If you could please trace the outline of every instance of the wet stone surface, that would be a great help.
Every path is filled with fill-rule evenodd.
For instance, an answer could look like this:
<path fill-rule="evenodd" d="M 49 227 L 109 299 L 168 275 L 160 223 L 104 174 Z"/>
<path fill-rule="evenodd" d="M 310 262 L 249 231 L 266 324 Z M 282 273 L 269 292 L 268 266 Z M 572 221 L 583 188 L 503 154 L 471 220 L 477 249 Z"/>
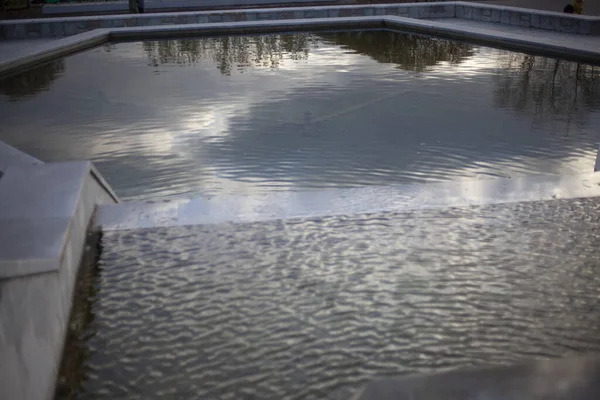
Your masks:
<path fill-rule="evenodd" d="M 600 274 L 599 235 L 600 199 L 575 199 L 463 208 L 280 221 L 108 232 L 104 234 L 100 284 L 92 305 L 93 319 L 89 326 L 89 355 L 82 366 L 87 372 L 79 398 L 131 398 L 310 399 L 337 398 L 356 389 L 375 376 L 429 372 L 484 364 L 490 365 L 600 351 Z"/>

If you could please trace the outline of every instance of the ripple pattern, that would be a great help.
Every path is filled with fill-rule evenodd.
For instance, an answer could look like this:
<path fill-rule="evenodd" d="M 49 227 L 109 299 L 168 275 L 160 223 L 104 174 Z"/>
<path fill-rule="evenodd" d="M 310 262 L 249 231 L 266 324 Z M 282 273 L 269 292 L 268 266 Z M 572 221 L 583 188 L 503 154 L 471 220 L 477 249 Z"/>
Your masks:
<path fill-rule="evenodd" d="M 256 223 L 212 225 L 111 232 L 104 234 L 100 286 L 94 301 L 95 318 L 89 329 L 89 357 L 83 366 L 88 372 L 80 398 L 141 399 L 162 398 L 197 399 L 340 399 L 374 376 L 424 372 L 484 364 L 505 364 L 538 357 L 543 358 L 600 350 L 600 235 L 600 202 L 597 198 L 435 210 L 317 218 Z"/>
<path fill-rule="evenodd" d="M 589 65 L 492 49 L 459 42 L 388 31 L 307 33 L 114 43 L 91 49 L 0 81 L 0 139 L 46 162 L 91 159 L 121 199 L 143 199 L 181 195 L 257 195 L 279 191 L 300 191 L 367 186 L 547 174 L 579 174 L 593 171 L 600 135 L 600 70 Z"/>

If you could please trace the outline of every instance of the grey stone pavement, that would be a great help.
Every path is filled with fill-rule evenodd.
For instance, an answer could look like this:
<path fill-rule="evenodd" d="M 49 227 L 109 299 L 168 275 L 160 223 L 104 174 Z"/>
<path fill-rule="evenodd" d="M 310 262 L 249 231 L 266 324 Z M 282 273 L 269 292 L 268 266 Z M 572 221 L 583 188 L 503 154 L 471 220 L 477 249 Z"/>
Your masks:
<path fill-rule="evenodd" d="M 455 18 L 443 18 L 439 19 L 434 19 L 435 21 L 453 24 L 454 26 L 461 27 L 468 29 L 473 28 L 484 29 L 492 33 L 502 33 L 521 34 L 525 37 L 540 39 L 551 40 L 562 44 L 566 47 L 572 47 L 576 45 L 578 47 L 593 49 L 600 49 L 600 36 L 584 35 L 563 33 L 559 32 L 508 25 L 503 24 L 478 21 Z"/>

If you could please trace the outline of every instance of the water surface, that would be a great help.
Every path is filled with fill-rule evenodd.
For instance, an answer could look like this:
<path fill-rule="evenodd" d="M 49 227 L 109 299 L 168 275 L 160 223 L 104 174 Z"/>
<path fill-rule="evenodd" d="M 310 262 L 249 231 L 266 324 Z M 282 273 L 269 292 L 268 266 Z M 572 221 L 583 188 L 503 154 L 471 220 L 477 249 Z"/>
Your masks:
<path fill-rule="evenodd" d="M 257 194 L 279 190 L 298 190 L 513 176 L 540 173 L 579 173 L 593 170 L 600 129 L 600 71 L 591 66 L 400 33 L 371 31 L 365 32 L 247 36 L 110 44 L 61 59 L 0 82 L 0 139 L 46 161 L 92 159 L 119 195 L 125 199 L 195 193 L 205 196 L 228 194 Z"/>
<path fill-rule="evenodd" d="M 91 300 L 90 319 L 81 364 L 83 379 L 72 387 L 81 399 L 349 399 L 347 395 L 374 376 L 430 372 L 478 365 L 509 364 L 537 358 L 549 358 L 600 351 L 600 236 L 593 234 L 600 224 L 600 201 L 592 198 L 393 213 L 382 213 L 238 224 L 229 224 L 105 232 L 96 293 Z"/>

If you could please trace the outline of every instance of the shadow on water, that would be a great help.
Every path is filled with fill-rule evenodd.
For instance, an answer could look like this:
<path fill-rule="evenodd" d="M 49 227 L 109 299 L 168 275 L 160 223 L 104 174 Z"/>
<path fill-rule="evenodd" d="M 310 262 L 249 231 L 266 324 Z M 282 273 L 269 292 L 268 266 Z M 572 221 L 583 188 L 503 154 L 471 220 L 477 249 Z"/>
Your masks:
<path fill-rule="evenodd" d="M 10 101 L 16 101 L 35 96 L 41 92 L 49 90 L 53 82 L 60 77 L 64 75 L 65 68 L 63 59 L 58 59 L 27 70 L 7 78 L 0 80 L 0 93 L 8 96 Z"/>
<path fill-rule="evenodd" d="M 73 305 L 71 311 L 55 393 L 55 400 L 63 400 L 74 399 L 81 391 L 84 383 L 89 373 L 89 369 L 85 366 L 93 352 L 87 342 L 95 335 L 94 324 L 95 316 L 93 311 L 96 300 L 96 295 L 100 286 L 101 272 L 98 265 L 101 255 L 101 235 L 97 233 L 90 233 L 86 240 L 86 244 L 75 285 L 75 291 L 73 297 Z"/>
<path fill-rule="evenodd" d="M 367 32 L 341 32 L 318 35 L 325 42 L 341 46 L 345 49 L 351 50 L 359 54 L 365 55 L 380 63 L 396 64 L 398 68 L 410 71 L 419 72 L 424 71 L 428 67 L 437 65 L 442 62 L 447 62 L 452 65 L 457 65 L 474 54 L 472 45 L 465 43 L 415 35 L 405 34 L 389 31 L 372 31 Z"/>
<path fill-rule="evenodd" d="M 448 62 L 454 66 L 473 54 L 473 46 L 469 44 L 415 35 L 411 35 L 388 31 L 374 31 L 354 32 L 343 32 L 312 34 L 304 33 L 273 35 L 217 37 L 200 40 L 169 40 L 144 42 L 143 46 L 149 61 L 149 65 L 155 67 L 161 64 L 191 65 L 207 59 L 217 63 L 219 71 L 224 75 L 230 75 L 233 70 L 241 71 L 252 66 L 261 66 L 276 68 L 285 57 L 294 60 L 308 60 L 311 51 L 323 44 L 336 45 L 370 57 L 380 63 L 392 63 L 405 70 L 418 72 L 441 62 Z"/>
<path fill-rule="evenodd" d="M 541 57 L 521 54 L 506 53 L 497 60 L 500 68 L 498 74 L 494 76 L 495 88 L 493 94 L 495 104 L 499 107 L 512 109 L 522 113 L 532 115 L 536 121 L 546 120 L 550 117 L 559 117 L 569 121 L 575 120 L 580 123 L 586 120 L 589 113 L 600 109 L 600 68 L 588 65 Z"/>

